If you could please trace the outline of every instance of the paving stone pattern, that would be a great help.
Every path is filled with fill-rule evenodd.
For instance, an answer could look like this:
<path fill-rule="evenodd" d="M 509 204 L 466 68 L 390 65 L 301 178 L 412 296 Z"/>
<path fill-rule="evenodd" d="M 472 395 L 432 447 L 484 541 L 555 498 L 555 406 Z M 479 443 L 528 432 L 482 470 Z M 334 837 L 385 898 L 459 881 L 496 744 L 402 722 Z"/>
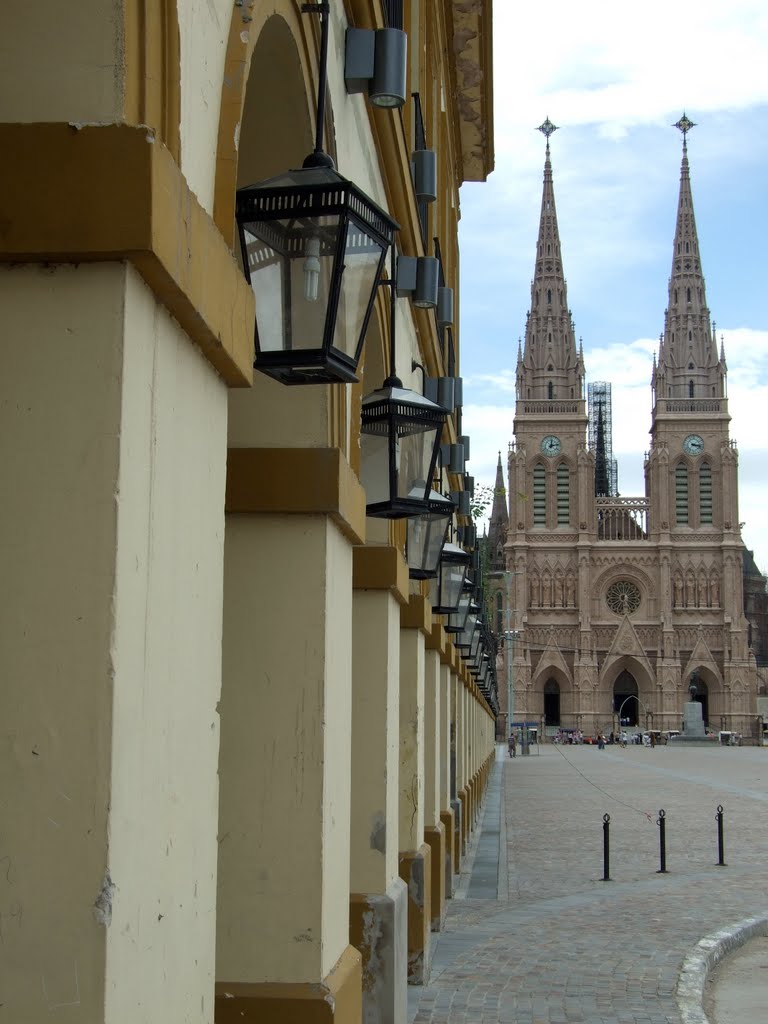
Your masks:
<path fill-rule="evenodd" d="M 500 746 L 485 801 L 482 825 L 469 853 L 455 899 L 450 901 L 444 932 L 432 935 L 434 950 L 429 985 L 409 989 L 409 1021 L 420 1024 L 681 1024 L 675 991 L 683 959 L 702 936 L 768 909 L 768 748 L 665 749 L 543 745 L 538 756 L 509 758 Z M 611 815 L 611 881 L 603 882 L 603 813 Z M 659 874 L 659 830 L 656 822 L 660 807 L 666 811 L 667 874 Z M 725 867 L 718 867 L 716 805 L 725 807 Z"/>

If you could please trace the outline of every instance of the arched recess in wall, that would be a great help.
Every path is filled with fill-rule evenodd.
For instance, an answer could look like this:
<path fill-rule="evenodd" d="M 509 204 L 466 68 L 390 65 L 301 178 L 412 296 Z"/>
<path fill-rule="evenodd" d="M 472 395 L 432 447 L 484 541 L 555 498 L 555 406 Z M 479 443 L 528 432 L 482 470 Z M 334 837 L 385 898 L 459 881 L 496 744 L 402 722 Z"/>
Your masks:
<path fill-rule="evenodd" d="M 234 207 L 236 188 L 263 180 L 290 168 L 300 167 L 305 156 L 313 149 L 315 96 L 317 64 L 316 18 L 301 15 L 289 0 L 246 0 L 233 6 L 225 62 L 218 130 L 214 200 L 214 221 L 229 245 L 235 249 Z"/>
<path fill-rule="evenodd" d="M 214 221 L 240 261 L 234 222 L 236 189 L 262 181 L 293 168 L 299 168 L 314 147 L 317 59 L 319 48 L 319 18 L 297 13 L 296 4 L 275 0 L 257 5 L 246 3 L 234 7 L 228 44 L 220 114 L 214 197 Z M 349 440 L 349 388 L 328 385 L 294 388 L 284 387 L 257 373 L 251 395 L 230 395 L 230 438 L 250 402 L 252 419 L 254 400 L 263 406 L 262 427 L 268 422 L 272 436 L 303 447 L 337 446 L 349 457 L 352 446 Z M 327 102 L 326 149 L 333 154 L 330 104 Z"/>
<path fill-rule="evenodd" d="M 126 75 L 124 89 L 124 118 L 128 124 L 145 125 L 154 131 L 156 138 L 163 142 L 178 163 L 180 163 L 180 78 L 180 45 L 177 0 L 125 0 L 123 11 L 124 66 Z"/>

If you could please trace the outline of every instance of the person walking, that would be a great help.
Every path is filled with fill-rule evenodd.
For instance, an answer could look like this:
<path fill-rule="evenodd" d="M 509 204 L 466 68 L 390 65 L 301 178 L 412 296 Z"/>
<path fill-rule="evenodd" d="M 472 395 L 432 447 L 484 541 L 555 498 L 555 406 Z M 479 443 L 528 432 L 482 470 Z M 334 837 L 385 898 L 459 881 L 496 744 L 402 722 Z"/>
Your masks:
<path fill-rule="evenodd" d="M 513 759 L 516 755 L 516 741 L 515 737 L 514 732 L 510 732 L 509 741 L 509 754 Z"/>

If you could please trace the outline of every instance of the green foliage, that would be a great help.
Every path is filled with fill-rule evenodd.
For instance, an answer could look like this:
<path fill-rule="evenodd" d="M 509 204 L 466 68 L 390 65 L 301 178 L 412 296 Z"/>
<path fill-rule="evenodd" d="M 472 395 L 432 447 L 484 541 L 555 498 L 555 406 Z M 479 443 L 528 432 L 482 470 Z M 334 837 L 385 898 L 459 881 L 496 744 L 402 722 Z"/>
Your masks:
<path fill-rule="evenodd" d="M 481 519 L 492 503 L 494 495 L 494 488 L 487 485 L 475 485 L 474 492 L 470 507 L 472 517 L 476 520 Z"/>

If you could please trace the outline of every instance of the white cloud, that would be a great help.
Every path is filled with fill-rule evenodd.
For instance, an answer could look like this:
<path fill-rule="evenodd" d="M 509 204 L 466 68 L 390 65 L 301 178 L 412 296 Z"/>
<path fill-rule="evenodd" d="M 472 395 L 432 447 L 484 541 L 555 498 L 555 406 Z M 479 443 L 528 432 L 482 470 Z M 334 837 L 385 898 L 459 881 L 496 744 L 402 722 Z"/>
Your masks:
<path fill-rule="evenodd" d="M 764 288 L 768 207 L 764 200 L 764 170 L 768 155 L 768 7 L 764 0 L 649 0 L 639 9 L 602 0 L 551 0 L 546 9 L 504 2 L 494 7 L 495 127 L 496 170 L 487 183 L 462 188 L 461 252 L 462 256 L 461 325 L 462 369 L 465 379 L 464 431 L 472 437 L 471 471 L 478 482 L 493 483 L 499 448 L 504 456 L 512 434 L 517 339 L 525 330 L 540 204 L 544 141 L 533 129 L 547 116 L 562 127 L 551 142 L 564 265 L 577 336 L 583 336 L 588 380 L 608 379 L 613 385 L 614 449 L 620 460 L 620 487 L 624 494 L 643 493 L 642 457 L 649 444 L 652 354 L 659 343 L 652 337 L 663 328 L 677 195 L 680 142 L 671 126 L 684 110 L 698 123 L 690 145 L 695 203 L 709 302 L 715 316 L 738 326 L 723 328 L 729 372 L 731 432 L 740 449 L 741 510 L 746 542 L 755 548 L 758 564 L 768 565 L 768 432 L 763 425 L 768 404 L 768 316 Z"/>

